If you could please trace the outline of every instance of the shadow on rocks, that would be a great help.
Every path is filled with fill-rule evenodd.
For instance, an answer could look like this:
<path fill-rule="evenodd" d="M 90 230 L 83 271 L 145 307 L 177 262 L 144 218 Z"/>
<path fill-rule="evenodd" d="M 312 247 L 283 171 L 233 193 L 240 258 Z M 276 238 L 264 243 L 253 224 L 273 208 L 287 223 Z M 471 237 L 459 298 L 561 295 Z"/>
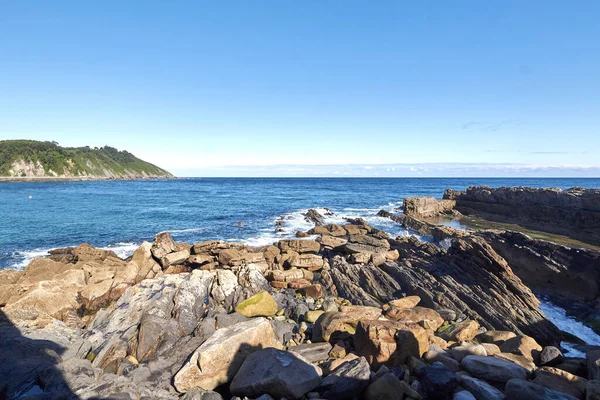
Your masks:
<path fill-rule="evenodd" d="M 61 371 L 57 366 L 61 361 L 61 356 L 66 350 L 55 342 L 44 340 L 35 340 L 25 337 L 0 309 L 0 400 L 19 399 L 35 399 L 39 400 L 62 399 L 79 399 L 76 395 L 72 392 Z"/>

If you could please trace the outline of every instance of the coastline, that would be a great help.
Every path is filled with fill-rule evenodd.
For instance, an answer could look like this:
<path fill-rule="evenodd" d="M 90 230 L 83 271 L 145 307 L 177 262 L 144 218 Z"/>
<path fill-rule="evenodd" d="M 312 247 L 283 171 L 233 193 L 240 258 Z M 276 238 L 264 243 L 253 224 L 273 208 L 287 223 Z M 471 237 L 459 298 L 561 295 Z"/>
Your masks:
<path fill-rule="evenodd" d="M 177 176 L 149 176 L 145 177 L 141 176 L 136 176 L 134 177 L 0 177 L 0 183 L 23 182 L 68 182 L 91 181 L 125 181 L 148 180 L 177 179 Z"/>

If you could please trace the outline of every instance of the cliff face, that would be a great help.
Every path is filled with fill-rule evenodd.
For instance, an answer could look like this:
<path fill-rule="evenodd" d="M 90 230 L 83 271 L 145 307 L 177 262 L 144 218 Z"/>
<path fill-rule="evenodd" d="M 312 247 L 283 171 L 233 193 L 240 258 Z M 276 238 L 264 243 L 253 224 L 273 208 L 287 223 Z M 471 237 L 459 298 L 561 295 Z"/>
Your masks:
<path fill-rule="evenodd" d="M 100 148 L 81 147 L 77 148 L 64 148 L 53 142 L 44 142 L 28 140 L 9 140 L 0 142 L 0 176 L 11 178 L 70 178 L 93 179 L 133 179 L 156 178 L 170 178 L 175 177 L 167 171 L 140 159 L 126 151 L 120 151 L 114 148 L 107 146 Z"/>
<path fill-rule="evenodd" d="M 536 188 L 516 187 L 493 188 L 487 187 L 470 187 L 465 191 L 456 191 L 449 189 L 444 193 L 444 199 L 457 201 L 454 209 L 465 215 L 476 215 L 488 220 L 518 224 L 531 229 L 565 235 L 595 245 L 600 245 L 600 189 L 573 188 L 566 190 L 548 188 L 540 189 Z"/>

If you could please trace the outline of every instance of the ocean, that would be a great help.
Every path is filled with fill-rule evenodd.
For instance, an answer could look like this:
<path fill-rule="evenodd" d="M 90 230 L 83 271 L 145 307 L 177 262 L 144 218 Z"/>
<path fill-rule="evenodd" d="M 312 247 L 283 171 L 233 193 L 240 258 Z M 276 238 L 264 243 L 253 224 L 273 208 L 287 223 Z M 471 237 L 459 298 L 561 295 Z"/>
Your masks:
<path fill-rule="evenodd" d="M 210 239 L 242 241 L 250 245 L 265 245 L 283 238 L 294 237 L 296 231 L 312 228 L 301 214 L 310 208 L 330 209 L 334 214 L 328 218 L 328 222 L 343 222 L 343 217 L 362 217 L 371 224 L 395 236 L 410 234 L 390 220 L 375 216 L 380 209 L 392 210 L 400 207 L 404 198 L 414 196 L 431 196 L 441 198 L 446 188 L 463 189 L 471 185 L 553 187 L 566 189 L 573 186 L 600 187 L 600 179 L 484 178 L 190 178 L 173 180 L 127 181 L 0 183 L 0 268 L 23 269 L 32 258 L 47 254 L 48 249 L 77 245 L 85 242 L 97 247 L 110 248 L 123 257 L 129 256 L 143 240 L 151 241 L 156 233 L 168 230 L 176 240 L 192 243 Z M 281 232 L 276 232 L 276 221 L 283 218 Z M 243 227 L 236 226 L 238 222 L 243 222 Z"/>

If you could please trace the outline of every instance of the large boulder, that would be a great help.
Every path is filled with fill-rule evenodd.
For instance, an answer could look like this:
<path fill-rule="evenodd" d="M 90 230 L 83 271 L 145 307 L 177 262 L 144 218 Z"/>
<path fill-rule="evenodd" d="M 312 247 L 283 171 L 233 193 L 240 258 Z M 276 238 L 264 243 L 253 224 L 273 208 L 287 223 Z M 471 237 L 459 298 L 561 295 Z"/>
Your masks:
<path fill-rule="evenodd" d="M 321 246 L 320 244 L 313 240 L 280 240 L 278 243 L 279 249 L 283 252 L 289 252 L 290 250 L 301 254 L 306 253 L 312 253 L 316 254 L 319 253 Z"/>
<path fill-rule="evenodd" d="M 268 320 L 264 318 L 256 318 L 251 320 L 218 330 L 192 354 L 190 358 L 174 377 L 174 386 L 180 392 L 185 392 L 191 389 L 198 388 L 206 390 L 212 390 L 229 381 L 233 378 L 248 355 L 258 350 L 271 347 L 278 349 L 282 347 L 276 337 L 272 327 Z"/>
<path fill-rule="evenodd" d="M 493 357 L 471 355 L 464 358 L 461 363 L 462 367 L 470 373 L 474 377 L 493 382 L 504 383 L 512 379 L 526 379 L 528 370 L 512 362 Z"/>
<path fill-rule="evenodd" d="M 578 398 L 542 386 L 535 383 L 520 379 L 511 379 L 506 383 L 505 394 L 507 400 L 575 400 Z"/>
<path fill-rule="evenodd" d="M 534 361 L 539 360 L 539 356 L 542 348 L 534 339 L 528 336 L 524 335 L 520 335 L 513 338 L 506 340 L 500 347 L 501 351 L 505 353 L 511 353 L 524 356 L 529 359 Z"/>
<path fill-rule="evenodd" d="M 397 308 L 391 308 L 386 313 L 386 317 L 390 319 L 407 323 L 417 323 L 429 329 L 436 330 L 444 323 L 444 320 L 437 311 L 429 308 L 414 306 L 416 307 L 401 310 Z"/>
<path fill-rule="evenodd" d="M 359 357 L 344 363 L 338 367 L 330 374 L 322 380 L 321 384 L 315 389 L 323 399 L 350 399 L 359 397 L 369 384 L 371 372 L 369 365 L 364 357 Z"/>
<path fill-rule="evenodd" d="M 364 307 L 345 312 L 326 312 L 320 315 L 313 327 L 313 341 L 332 341 L 340 339 L 344 339 L 354 334 L 359 321 L 364 320 L 370 320 L 378 318 L 381 314 L 381 310 L 369 307 Z"/>
<path fill-rule="evenodd" d="M 373 368 L 377 368 L 382 365 L 390 367 L 405 364 L 408 358 L 413 357 L 420 358 L 428 349 L 431 332 L 414 323 L 407 323 L 379 320 L 361 320 L 358 324 L 354 338 L 354 342 L 356 349 L 358 355 L 364 356 Z"/>
<path fill-rule="evenodd" d="M 170 232 L 161 232 L 155 236 L 153 244 L 151 248 L 152 255 L 158 260 L 161 260 L 169 254 L 177 251 L 178 249 L 176 244 L 169 233 Z M 164 264 L 160 264 L 165 268 L 166 267 Z"/>
<path fill-rule="evenodd" d="M 257 397 L 263 394 L 267 394 L 275 398 L 299 399 L 320 384 L 321 369 L 312 365 L 308 361 L 297 354 L 273 348 L 268 348 L 251 353 L 245 360 L 230 384 L 230 390 L 232 394 L 242 396 Z"/>
<path fill-rule="evenodd" d="M 278 310 L 278 305 L 270 294 L 264 290 L 241 302 L 236 306 L 235 311 L 238 312 L 246 317 L 253 317 L 264 316 L 262 317 L 273 316 Z"/>

